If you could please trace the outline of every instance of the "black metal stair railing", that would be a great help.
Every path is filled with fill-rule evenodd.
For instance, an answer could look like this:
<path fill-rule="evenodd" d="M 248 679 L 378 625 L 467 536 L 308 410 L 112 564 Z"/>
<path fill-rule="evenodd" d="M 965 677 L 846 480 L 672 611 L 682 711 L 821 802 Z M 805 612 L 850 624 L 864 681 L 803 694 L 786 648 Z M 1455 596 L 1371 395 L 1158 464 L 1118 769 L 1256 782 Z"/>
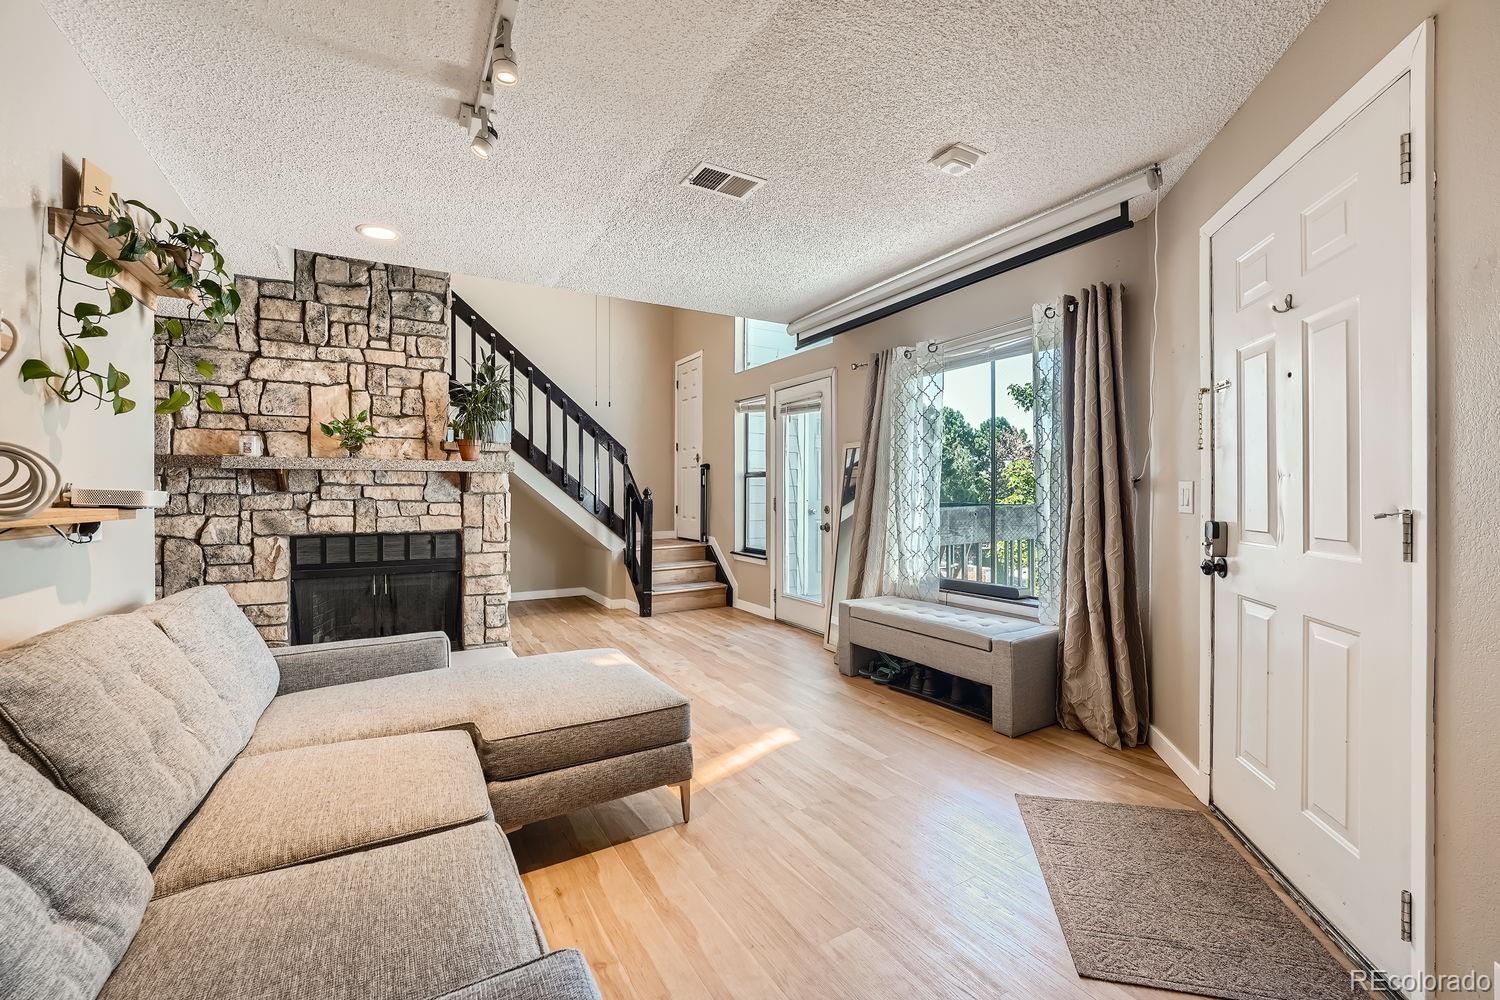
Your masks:
<path fill-rule="evenodd" d="M 654 508 L 651 489 L 640 489 L 630 468 L 626 448 L 459 295 L 454 295 L 450 316 L 449 374 L 454 381 L 464 381 L 459 362 L 477 363 L 492 354 L 510 369 L 511 450 L 571 496 L 583 509 L 625 542 L 625 565 L 643 617 L 651 615 L 651 548 Z"/>

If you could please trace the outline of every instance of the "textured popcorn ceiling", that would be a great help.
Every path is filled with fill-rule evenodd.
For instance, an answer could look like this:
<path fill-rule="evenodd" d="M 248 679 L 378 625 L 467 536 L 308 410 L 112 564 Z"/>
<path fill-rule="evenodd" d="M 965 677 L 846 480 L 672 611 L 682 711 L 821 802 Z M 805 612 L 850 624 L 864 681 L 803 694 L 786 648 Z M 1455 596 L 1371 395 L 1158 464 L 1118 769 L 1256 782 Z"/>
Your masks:
<path fill-rule="evenodd" d="M 294 247 L 783 321 L 1158 159 L 1174 182 L 1322 6 L 1323 0 L 793 0 L 755 4 L 686 0 L 634 2 L 523 0 L 513 37 L 524 81 L 498 98 L 503 150 L 486 162 L 471 156 L 456 112 L 473 97 L 494 0 L 282 0 L 235 4 L 185 0 L 42 0 L 203 224 L 222 236 L 239 271 L 276 275 Z M 769 179 L 742 204 L 677 184 L 704 159 Z M 957 140 L 990 152 L 979 168 L 957 179 L 926 166 L 935 151 Z M 390 246 L 363 240 L 352 228 L 364 220 L 393 225 L 403 238 Z"/>

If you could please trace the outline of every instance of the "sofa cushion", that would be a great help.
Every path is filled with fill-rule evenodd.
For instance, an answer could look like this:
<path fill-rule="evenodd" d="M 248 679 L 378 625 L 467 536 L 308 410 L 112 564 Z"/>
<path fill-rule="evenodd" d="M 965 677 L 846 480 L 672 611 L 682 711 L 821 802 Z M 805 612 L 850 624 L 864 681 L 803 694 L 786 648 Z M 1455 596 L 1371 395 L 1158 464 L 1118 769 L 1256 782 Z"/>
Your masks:
<path fill-rule="evenodd" d="M 135 613 L 87 620 L 65 625 L 0 652 L 0 729 L 7 741 L 20 743 L 49 776 L 123 836 L 148 862 L 153 860 L 247 741 L 244 724 L 206 677 L 164 633 L 145 616 Z"/>
<path fill-rule="evenodd" d="M 682 742 L 690 738 L 689 704 L 682 695 L 641 668 L 618 650 L 598 649 L 501 660 L 294 693 L 274 699 L 245 750 L 247 755 L 353 739 L 461 727 L 474 733 L 484 773 L 491 780 L 506 780 Z"/>
<path fill-rule="evenodd" d="M 204 586 L 183 591 L 140 608 L 138 613 L 150 619 L 179 647 L 230 710 L 247 740 L 258 718 L 277 691 L 280 676 L 277 662 L 256 628 L 222 586 Z"/>
<path fill-rule="evenodd" d="M 1008 641 L 1026 637 L 1050 629 L 1036 622 L 943 604 L 892 597 L 860 598 L 846 602 L 852 617 L 874 622 L 932 638 L 985 651 L 991 650 L 995 640 Z"/>
<path fill-rule="evenodd" d="M 600 994 L 592 973 L 581 953 L 571 948 L 545 954 L 534 961 L 444 995 L 433 1000 L 599 1000 Z"/>
<path fill-rule="evenodd" d="M 153 901 L 132 944 L 100 995 L 108 1000 L 393 1000 L 437 997 L 540 957 L 547 950 L 503 833 L 491 822 L 481 821 L 447 831 L 293 867 L 203 885 Z"/>
<path fill-rule="evenodd" d="M 123 954 L 141 920 L 150 894 L 150 876 L 141 857 L 113 830 L 4 747 L 0 745 L 0 995 L 11 1000 L 84 1000 L 94 997 Z"/>
<path fill-rule="evenodd" d="M 157 898 L 209 882 L 281 868 L 492 818 L 485 782 L 470 738 L 464 731 L 415 734 L 302 748 L 240 759 L 228 769 L 197 812 L 159 859 L 154 871 Z"/>

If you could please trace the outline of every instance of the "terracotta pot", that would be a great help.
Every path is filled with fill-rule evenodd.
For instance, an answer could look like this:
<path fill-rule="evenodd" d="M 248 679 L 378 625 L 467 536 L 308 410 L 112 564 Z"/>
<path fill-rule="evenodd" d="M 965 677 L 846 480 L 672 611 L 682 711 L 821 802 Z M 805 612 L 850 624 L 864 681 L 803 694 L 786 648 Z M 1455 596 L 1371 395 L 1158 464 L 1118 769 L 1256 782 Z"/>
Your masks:
<path fill-rule="evenodd" d="M 480 458 L 481 449 L 480 442 L 475 439 L 456 439 L 456 444 L 458 448 L 460 457 L 464 461 L 476 461 Z"/>

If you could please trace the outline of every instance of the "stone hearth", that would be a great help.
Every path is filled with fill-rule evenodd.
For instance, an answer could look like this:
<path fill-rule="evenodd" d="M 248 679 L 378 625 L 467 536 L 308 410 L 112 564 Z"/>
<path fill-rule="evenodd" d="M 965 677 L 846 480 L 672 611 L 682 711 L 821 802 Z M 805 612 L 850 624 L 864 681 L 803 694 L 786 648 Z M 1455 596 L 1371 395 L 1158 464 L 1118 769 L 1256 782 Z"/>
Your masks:
<path fill-rule="evenodd" d="M 223 584 L 270 644 L 288 641 L 289 538 L 297 534 L 462 531 L 464 540 L 462 630 L 466 647 L 509 642 L 509 454 L 487 450 L 481 462 L 449 462 L 442 447 L 448 413 L 449 280 L 445 274 L 297 252 L 293 282 L 238 277 L 242 305 L 237 321 L 217 330 L 205 322 L 188 323 L 183 345 L 172 352 L 172 378 L 217 391 L 225 403 L 221 413 L 193 403 L 175 415 L 157 417 L 158 479 L 171 501 L 157 516 L 157 586 L 162 596 L 204 583 Z M 345 458 L 317 423 L 367 409 L 377 431 L 360 458 Z M 260 437 L 268 457 L 248 460 L 237 454 L 242 433 Z M 158 349 L 157 396 L 170 393 L 166 356 Z M 205 380 L 194 369 L 197 360 L 211 361 L 217 372 Z"/>

